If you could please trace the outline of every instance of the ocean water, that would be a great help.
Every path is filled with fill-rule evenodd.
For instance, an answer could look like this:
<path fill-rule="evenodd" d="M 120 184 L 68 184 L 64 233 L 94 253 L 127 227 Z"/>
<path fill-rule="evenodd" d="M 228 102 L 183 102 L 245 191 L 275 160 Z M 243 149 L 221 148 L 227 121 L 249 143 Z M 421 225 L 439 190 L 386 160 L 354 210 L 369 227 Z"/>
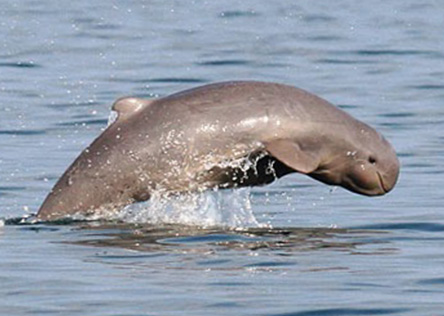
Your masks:
<path fill-rule="evenodd" d="M 376 1 L 195 1 L 63 1 L 3 0 L 0 9 L 0 218 L 0 315 L 238 315 L 309 316 L 382 315 L 444 315 L 444 37 L 444 2 L 436 0 Z M 290 84 L 316 93 L 381 131 L 396 148 L 402 165 L 398 186 L 385 197 L 368 198 L 330 187 L 300 175 L 290 175 L 266 187 L 209 193 L 192 200 L 170 205 L 138 206 L 122 215 L 124 221 L 68 222 L 33 224 L 19 221 L 23 216 L 35 213 L 49 190 L 74 158 L 106 127 L 112 101 L 121 96 L 157 97 L 211 82 L 241 79 L 265 80 Z"/>

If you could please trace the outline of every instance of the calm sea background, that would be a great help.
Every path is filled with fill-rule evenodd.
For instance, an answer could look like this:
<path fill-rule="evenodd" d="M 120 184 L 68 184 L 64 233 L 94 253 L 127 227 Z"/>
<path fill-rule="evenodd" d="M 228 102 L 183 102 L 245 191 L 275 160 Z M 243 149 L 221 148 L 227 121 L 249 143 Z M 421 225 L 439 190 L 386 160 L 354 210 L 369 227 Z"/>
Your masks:
<path fill-rule="evenodd" d="M 0 10 L 0 217 L 4 219 L 0 232 L 0 315 L 219 315 L 328 316 L 363 315 L 444 315 L 444 4 L 441 0 L 369 1 L 258 1 L 246 0 L 208 1 L 60 1 L 2 0 Z M 394 144 L 403 166 L 396 190 L 381 198 L 367 198 L 329 187 L 299 175 L 288 176 L 267 187 L 209 197 L 211 201 L 228 203 L 222 215 L 207 205 L 204 211 L 198 208 L 182 216 L 164 218 L 162 212 L 134 220 L 129 223 L 108 222 L 22 225 L 16 219 L 35 212 L 66 167 L 106 126 L 111 104 L 116 98 L 127 95 L 145 97 L 162 96 L 202 84 L 233 79 L 252 79 L 287 83 L 316 93 L 378 129 Z M 236 215 L 238 229 L 225 229 L 227 212 Z M 236 202 L 246 200 L 254 212 L 246 216 Z M 216 226 L 202 228 L 217 216 Z"/>

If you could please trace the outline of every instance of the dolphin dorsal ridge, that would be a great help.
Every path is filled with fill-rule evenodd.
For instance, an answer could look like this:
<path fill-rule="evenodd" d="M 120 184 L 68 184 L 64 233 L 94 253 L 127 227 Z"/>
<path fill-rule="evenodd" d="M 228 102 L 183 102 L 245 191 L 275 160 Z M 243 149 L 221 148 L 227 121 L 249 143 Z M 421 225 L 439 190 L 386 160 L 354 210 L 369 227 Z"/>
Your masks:
<path fill-rule="evenodd" d="M 124 97 L 117 100 L 112 106 L 112 110 L 117 112 L 118 116 L 117 120 L 120 121 L 125 119 L 140 111 L 145 108 L 151 104 L 155 101 L 154 99 L 150 100 L 143 99 L 134 97 Z"/>

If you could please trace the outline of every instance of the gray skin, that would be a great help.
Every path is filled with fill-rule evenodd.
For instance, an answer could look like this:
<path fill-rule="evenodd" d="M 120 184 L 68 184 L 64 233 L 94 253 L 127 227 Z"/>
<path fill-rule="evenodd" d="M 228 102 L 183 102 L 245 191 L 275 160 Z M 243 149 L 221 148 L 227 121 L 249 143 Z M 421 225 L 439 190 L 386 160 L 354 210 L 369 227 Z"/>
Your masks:
<path fill-rule="evenodd" d="M 383 195 L 394 187 L 399 173 L 399 162 L 392 146 L 378 132 L 322 99 L 303 90 L 280 84 L 244 81 L 211 84 L 153 100 L 125 98 L 116 101 L 112 109 L 118 112 L 118 117 L 73 163 L 55 185 L 38 212 L 37 218 L 41 220 L 54 220 L 79 214 L 83 216 L 94 215 L 119 209 L 134 202 L 147 200 L 154 194 L 166 195 L 200 191 L 215 187 L 226 188 L 267 184 L 282 176 L 294 172 L 305 174 L 326 184 L 341 186 L 353 192 L 369 196 Z"/>

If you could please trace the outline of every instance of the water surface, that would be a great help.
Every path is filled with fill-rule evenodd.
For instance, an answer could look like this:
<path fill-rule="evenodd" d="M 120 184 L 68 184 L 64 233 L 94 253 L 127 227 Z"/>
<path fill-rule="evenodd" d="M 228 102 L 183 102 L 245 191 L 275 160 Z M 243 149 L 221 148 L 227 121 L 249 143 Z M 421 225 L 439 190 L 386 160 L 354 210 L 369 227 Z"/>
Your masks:
<path fill-rule="evenodd" d="M 444 135 L 444 77 L 443 2 L 430 0 L 393 2 L 313 1 L 284 2 L 246 1 L 58 1 L 5 0 L 0 10 L 0 217 L 8 219 L 0 231 L 0 314 L 11 315 L 292 315 L 442 315 L 444 291 L 444 215 L 442 203 L 444 192 Z M 202 212 L 176 218 L 176 223 L 162 224 L 163 214 L 156 214 L 157 221 L 151 223 L 148 217 L 126 223 L 109 222 L 20 224 L 13 219 L 35 212 L 59 176 L 73 160 L 105 127 L 112 102 L 122 96 L 157 97 L 211 82 L 238 79 L 254 79 L 291 84 L 316 93 L 378 129 L 395 145 L 403 167 L 397 188 L 385 197 L 368 198 L 331 188 L 299 175 L 290 175 L 271 185 L 244 193 L 228 192 L 216 197 L 227 202 L 223 213 Z M 236 230 L 223 227 L 234 218 L 226 214 L 237 214 Z M 252 207 L 242 214 L 242 202 L 247 198 Z"/>

